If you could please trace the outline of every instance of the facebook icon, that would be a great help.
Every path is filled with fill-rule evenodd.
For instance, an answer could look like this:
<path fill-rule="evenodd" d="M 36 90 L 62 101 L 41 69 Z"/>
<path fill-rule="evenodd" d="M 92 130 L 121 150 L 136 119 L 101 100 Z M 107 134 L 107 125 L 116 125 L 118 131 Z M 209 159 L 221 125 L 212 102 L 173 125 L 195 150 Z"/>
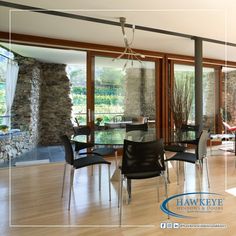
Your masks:
<path fill-rule="evenodd" d="M 160 228 L 165 229 L 166 228 L 166 224 L 167 223 L 163 222 L 160 224 Z"/>

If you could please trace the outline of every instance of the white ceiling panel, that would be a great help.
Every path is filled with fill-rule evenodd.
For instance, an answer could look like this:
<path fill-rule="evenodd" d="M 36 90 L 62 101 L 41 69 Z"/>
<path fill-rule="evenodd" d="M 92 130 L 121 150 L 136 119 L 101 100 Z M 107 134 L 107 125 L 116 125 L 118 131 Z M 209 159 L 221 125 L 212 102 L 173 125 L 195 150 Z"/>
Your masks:
<path fill-rule="evenodd" d="M 183 33 L 218 40 L 236 43 L 236 34 L 235 30 L 236 14 L 236 2 L 232 0 L 225 1 L 213 0 L 197 1 L 193 0 L 189 1 L 185 0 L 179 1 L 161 1 L 157 0 L 141 1 L 132 0 L 128 1 L 124 0 L 116 1 L 111 0 L 89 1 L 76 1 L 70 0 L 46 1 L 20 0 L 18 1 L 7 1 L 21 4 L 66 12 L 74 14 L 84 15 L 118 22 L 121 16 L 126 17 L 128 23 Z M 15 33 L 27 34 L 41 36 L 85 42 L 118 46 L 123 46 L 123 40 L 120 27 L 101 24 L 32 12 L 11 9 L 4 7 L 0 7 L 0 31 L 6 31 L 10 30 Z M 135 39 L 132 47 L 142 49 L 186 55 L 194 56 L 194 43 L 192 40 L 183 38 L 136 30 L 135 35 Z M 236 61 L 235 47 L 226 47 L 221 45 L 210 43 L 204 43 L 204 56 L 209 58 L 222 59 L 226 59 Z M 131 30 L 127 30 L 128 37 L 131 37 Z"/>

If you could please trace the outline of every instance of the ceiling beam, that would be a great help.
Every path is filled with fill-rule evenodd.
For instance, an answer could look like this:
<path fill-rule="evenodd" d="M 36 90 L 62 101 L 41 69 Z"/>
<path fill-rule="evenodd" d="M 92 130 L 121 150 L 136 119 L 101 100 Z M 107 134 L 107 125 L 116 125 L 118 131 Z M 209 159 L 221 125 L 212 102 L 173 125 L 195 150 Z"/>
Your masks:
<path fill-rule="evenodd" d="M 34 12 L 50 15 L 69 18 L 72 19 L 87 21 L 97 23 L 116 26 L 121 26 L 120 22 L 117 22 L 103 19 L 85 16 L 58 11 L 51 10 L 20 4 L 4 1 L 0 1 L 0 6 L 16 9 Z M 185 34 L 177 32 L 160 29 L 149 27 L 139 25 L 135 25 L 135 29 L 143 31 L 158 33 L 168 35 L 190 39 L 195 40 L 196 37 L 201 38 L 202 41 L 219 44 L 223 44 L 221 45 L 236 47 L 236 43 L 234 43 L 207 38 L 197 36 L 188 34 Z M 129 28 L 133 28 L 133 24 L 127 24 L 126 22 L 125 27 Z"/>

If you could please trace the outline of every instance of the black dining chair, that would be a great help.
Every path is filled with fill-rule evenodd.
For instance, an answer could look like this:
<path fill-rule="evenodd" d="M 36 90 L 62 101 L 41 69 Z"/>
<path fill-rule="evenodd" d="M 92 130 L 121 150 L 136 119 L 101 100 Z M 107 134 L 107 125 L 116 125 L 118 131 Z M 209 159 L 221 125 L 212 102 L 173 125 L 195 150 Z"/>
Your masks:
<path fill-rule="evenodd" d="M 118 165 L 117 154 L 117 150 L 112 147 L 101 147 L 95 148 L 95 144 L 92 142 L 90 141 L 86 143 L 80 142 L 75 142 L 75 151 L 78 152 L 82 150 L 87 148 L 91 148 L 91 151 L 96 154 L 100 155 L 104 157 L 113 156 L 115 156 L 116 163 L 116 167 Z M 81 126 L 79 127 L 73 127 L 74 131 L 74 135 L 83 135 L 87 136 L 88 139 L 90 139 L 91 133 L 91 128 L 88 126 Z"/>
<path fill-rule="evenodd" d="M 143 123 L 145 124 L 126 124 L 126 132 L 137 130 L 146 131 L 148 130 L 148 123 Z"/>
<path fill-rule="evenodd" d="M 73 128 L 74 134 L 75 136 L 80 135 L 84 135 L 88 137 L 91 135 L 91 132 L 89 127 L 87 126 L 74 126 Z M 80 144 L 77 142 L 75 142 L 75 151 L 78 152 L 83 149 L 91 148 L 94 147 L 94 144 L 89 141 L 90 142 L 81 142 Z"/>
<path fill-rule="evenodd" d="M 184 144 L 188 144 L 197 145 L 198 143 L 199 138 L 200 134 L 199 132 L 200 130 L 199 131 L 200 126 L 198 125 L 189 125 L 185 124 L 181 126 L 181 131 L 183 135 L 183 139 L 185 139 L 185 140 L 178 142 Z M 191 139 L 191 133 L 193 134 L 194 138 Z"/>
<path fill-rule="evenodd" d="M 195 153 L 185 152 L 178 152 L 173 156 L 172 157 L 165 160 L 166 162 L 171 161 L 176 161 L 179 163 L 180 161 L 195 164 L 199 164 L 201 171 L 202 174 L 203 170 L 203 161 L 205 158 L 207 175 L 208 186 L 210 189 L 209 172 L 208 168 L 207 149 L 207 141 L 209 138 L 209 131 L 205 130 L 203 130 L 200 135 L 199 139 L 198 140 L 197 147 Z M 179 183 L 179 165 L 177 165 L 177 183 Z"/>
<path fill-rule="evenodd" d="M 109 202 L 111 199 L 111 194 L 110 173 L 110 165 L 111 163 L 105 160 L 100 156 L 93 153 L 85 153 L 80 157 L 76 159 L 74 157 L 74 153 L 69 139 L 66 135 L 62 135 L 61 138 L 64 147 L 65 153 L 65 161 L 63 179 L 62 190 L 61 197 L 63 197 L 65 180 L 66 172 L 66 168 L 68 164 L 71 167 L 70 172 L 70 184 L 69 195 L 68 210 L 70 210 L 71 196 L 72 186 L 73 188 L 74 171 L 81 168 L 95 165 L 99 165 L 104 164 L 108 165 L 108 172 L 109 192 Z M 99 191 L 101 191 L 101 172 L 99 167 Z"/>
<path fill-rule="evenodd" d="M 170 142 L 164 146 L 166 151 L 175 152 L 182 152 L 186 151 L 187 145 L 192 145 L 196 146 L 198 144 L 199 136 L 199 125 L 182 125 L 180 130 L 181 132 L 182 140 L 178 140 Z M 192 134 L 193 138 L 191 136 Z"/>
<path fill-rule="evenodd" d="M 164 180 L 165 184 L 165 193 L 167 198 L 167 183 L 165 170 L 164 153 L 163 141 L 161 140 L 157 140 L 149 142 L 137 142 L 126 140 L 124 140 L 124 146 L 123 153 L 122 164 L 120 168 L 121 173 L 120 176 L 120 182 L 118 206 L 120 207 L 120 215 L 119 220 L 121 226 L 122 218 L 123 196 L 123 183 L 124 179 L 130 180 L 133 179 L 137 180 L 140 179 L 144 179 L 162 176 Z M 159 187 L 158 189 L 158 202 L 159 200 Z"/>
<path fill-rule="evenodd" d="M 148 123 L 143 123 L 145 124 L 126 124 L 126 132 L 127 132 L 138 130 L 143 131 L 148 131 Z M 129 200 L 131 200 L 131 180 L 130 178 L 127 182 L 128 188 Z"/>

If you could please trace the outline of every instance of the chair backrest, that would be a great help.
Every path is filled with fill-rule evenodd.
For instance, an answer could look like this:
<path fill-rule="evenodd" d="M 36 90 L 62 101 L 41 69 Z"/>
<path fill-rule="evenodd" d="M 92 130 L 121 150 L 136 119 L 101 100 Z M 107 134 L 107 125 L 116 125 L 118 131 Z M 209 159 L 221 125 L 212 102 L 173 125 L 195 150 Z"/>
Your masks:
<path fill-rule="evenodd" d="M 62 135 L 64 136 L 61 136 L 61 140 L 64 147 L 65 153 L 65 159 L 66 163 L 71 164 L 69 165 L 73 165 L 74 161 L 74 155 L 73 151 L 72 146 L 69 139 L 66 135 Z"/>
<path fill-rule="evenodd" d="M 77 127 L 73 127 L 74 131 L 74 134 L 77 135 L 87 135 L 87 136 L 91 135 L 91 128 L 88 126 L 81 126 Z"/>
<path fill-rule="evenodd" d="M 146 123 L 142 124 L 126 124 L 126 132 L 137 130 L 147 131 L 148 129 L 148 124 Z"/>
<path fill-rule="evenodd" d="M 161 139 L 149 142 L 137 142 L 126 140 L 124 140 L 123 157 L 121 170 L 122 174 L 135 173 L 140 173 L 156 171 L 161 171 L 165 170 L 164 155 L 164 147 L 162 139 Z"/>
<path fill-rule="evenodd" d="M 181 130 L 184 132 L 189 131 L 197 131 L 198 133 L 199 129 L 199 125 L 190 125 L 184 124 L 181 126 Z"/>
<path fill-rule="evenodd" d="M 78 127 L 80 126 L 79 121 L 76 117 L 75 119 L 75 123 L 76 123 Z"/>
<path fill-rule="evenodd" d="M 206 157 L 207 153 L 207 141 L 209 138 L 209 131 L 205 130 L 203 130 L 200 135 L 198 143 L 197 152 L 197 156 L 199 160 L 204 159 L 202 158 Z"/>

